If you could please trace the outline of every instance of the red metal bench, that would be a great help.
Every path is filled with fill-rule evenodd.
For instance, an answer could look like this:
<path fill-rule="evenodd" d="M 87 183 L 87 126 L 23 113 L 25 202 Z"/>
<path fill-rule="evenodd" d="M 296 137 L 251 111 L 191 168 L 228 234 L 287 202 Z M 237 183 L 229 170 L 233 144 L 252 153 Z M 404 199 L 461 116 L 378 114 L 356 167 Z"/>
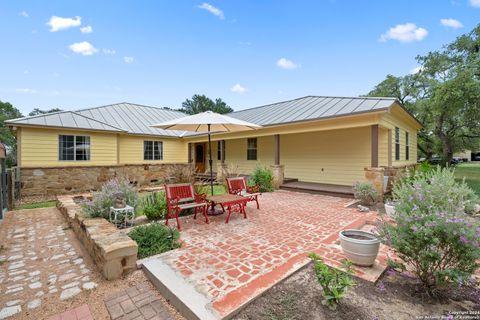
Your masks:
<path fill-rule="evenodd" d="M 248 201 L 255 201 L 258 209 L 260 209 L 258 200 L 258 196 L 262 193 L 259 192 L 259 186 L 255 186 L 249 187 L 247 184 L 246 177 L 237 177 L 233 178 L 227 178 L 228 193 L 238 195 L 248 198 Z"/>
<path fill-rule="evenodd" d="M 206 200 L 206 194 L 199 194 L 195 193 L 193 184 L 187 183 L 181 184 L 166 184 L 165 189 L 167 204 L 166 225 L 168 225 L 169 218 L 175 218 L 178 226 L 178 230 L 181 230 L 181 226 L 178 217 L 179 213 L 183 210 L 187 209 L 194 208 L 194 219 L 196 219 L 196 215 L 200 212 L 204 215 L 207 225 L 209 222 L 207 214 L 207 208 L 208 204 Z"/>

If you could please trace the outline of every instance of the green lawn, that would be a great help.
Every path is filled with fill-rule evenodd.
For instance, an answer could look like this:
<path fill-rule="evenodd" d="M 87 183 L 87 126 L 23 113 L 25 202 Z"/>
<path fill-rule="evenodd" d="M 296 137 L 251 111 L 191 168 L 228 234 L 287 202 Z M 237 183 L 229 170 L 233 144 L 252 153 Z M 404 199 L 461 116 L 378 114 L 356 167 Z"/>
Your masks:
<path fill-rule="evenodd" d="M 474 163 L 464 163 L 456 166 L 455 169 L 455 174 L 456 178 L 460 180 L 464 178 L 466 183 L 480 196 L 480 164 Z"/>
<path fill-rule="evenodd" d="M 45 208 L 50 207 L 55 207 L 56 205 L 56 200 L 52 200 L 48 201 L 33 203 L 28 203 L 22 204 L 16 207 L 15 206 L 15 210 L 28 209 Z"/>

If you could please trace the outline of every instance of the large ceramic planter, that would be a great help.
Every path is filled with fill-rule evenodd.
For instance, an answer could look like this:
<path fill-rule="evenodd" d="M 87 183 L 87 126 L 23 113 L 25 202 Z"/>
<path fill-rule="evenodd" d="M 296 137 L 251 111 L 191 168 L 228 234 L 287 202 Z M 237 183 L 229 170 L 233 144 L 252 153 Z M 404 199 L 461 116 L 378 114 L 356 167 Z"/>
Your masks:
<path fill-rule="evenodd" d="M 385 206 L 385 211 L 387 216 L 393 217 L 393 216 L 395 213 L 395 203 L 387 203 L 389 202 L 385 203 L 384 208 Z"/>
<path fill-rule="evenodd" d="M 373 265 L 378 254 L 380 244 L 380 240 L 373 234 L 365 231 L 352 229 L 353 230 L 344 230 L 339 233 L 340 240 L 341 246 L 347 259 L 351 260 L 353 264 L 361 266 L 369 266 Z"/>

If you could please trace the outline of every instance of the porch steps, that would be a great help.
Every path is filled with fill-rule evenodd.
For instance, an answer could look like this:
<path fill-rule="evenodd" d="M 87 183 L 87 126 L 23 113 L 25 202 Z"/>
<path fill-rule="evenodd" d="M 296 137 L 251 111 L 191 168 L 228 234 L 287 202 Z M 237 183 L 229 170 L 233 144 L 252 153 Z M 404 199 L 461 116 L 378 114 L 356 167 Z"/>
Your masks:
<path fill-rule="evenodd" d="M 334 196 L 349 198 L 353 198 L 353 192 L 352 187 L 348 186 L 334 185 L 331 184 L 315 183 L 298 181 L 298 179 L 290 179 L 294 181 L 288 181 L 286 178 L 284 182 L 280 187 L 280 189 L 285 190 L 298 192 L 302 192 L 316 194 L 320 194 Z"/>

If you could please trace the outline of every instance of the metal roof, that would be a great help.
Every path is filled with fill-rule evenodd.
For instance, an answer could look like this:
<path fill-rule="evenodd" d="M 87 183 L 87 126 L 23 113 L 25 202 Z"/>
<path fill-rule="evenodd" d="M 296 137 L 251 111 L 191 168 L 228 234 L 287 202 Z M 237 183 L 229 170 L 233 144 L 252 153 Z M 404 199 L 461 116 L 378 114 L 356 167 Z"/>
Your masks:
<path fill-rule="evenodd" d="M 131 134 L 137 134 L 178 137 L 182 135 L 184 131 L 167 130 L 150 127 L 151 125 L 166 121 L 180 118 L 186 116 L 183 112 L 163 108 L 153 107 L 129 103 L 119 103 L 93 108 L 84 109 L 76 111 L 78 113 L 112 125 L 121 128 Z"/>
<path fill-rule="evenodd" d="M 9 120 L 5 121 L 8 125 L 21 125 L 46 127 L 70 128 L 75 129 L 98 130 L 106 131 L 123 132 L 124 130 L 120 128 L 77 113 L 72 111 L 61 111 L 52 113 Z"/>
<path fill-rule="evenodd" d="M 359 97 L 341 97 L 319 96 L 308 96 L 291 100 L 257 107 L 234 112 L 227 115 L 242 120 L 264 126 L 328 118 L 384 110 L 388 109 L 396 100 L 395 98 Z"/>
<path fill-rule="evenodd" d="M 65 111 L 15 119 L 6 121 L 7 125 L 22 125 L 48 127 L 59 127 L 77 129 L 114 131 L 135 134 L 174 137 L 195 135 L 199 133 L 172 130 L 168 130 L 151 127 L 152 125 L 187 116 L 182 112 L 174 110 L 128 103 L 119 103 L 110 105 L 71 111 Z M 291 100 L 247 109 L 227 114 L 237 119 L 263 126 L 291 123 L 312 120 L 385 110 L 389 108 L 396 102 L 396 98 L 370 97 L 340 97 L 318 96 L 308 96 Z"/>

